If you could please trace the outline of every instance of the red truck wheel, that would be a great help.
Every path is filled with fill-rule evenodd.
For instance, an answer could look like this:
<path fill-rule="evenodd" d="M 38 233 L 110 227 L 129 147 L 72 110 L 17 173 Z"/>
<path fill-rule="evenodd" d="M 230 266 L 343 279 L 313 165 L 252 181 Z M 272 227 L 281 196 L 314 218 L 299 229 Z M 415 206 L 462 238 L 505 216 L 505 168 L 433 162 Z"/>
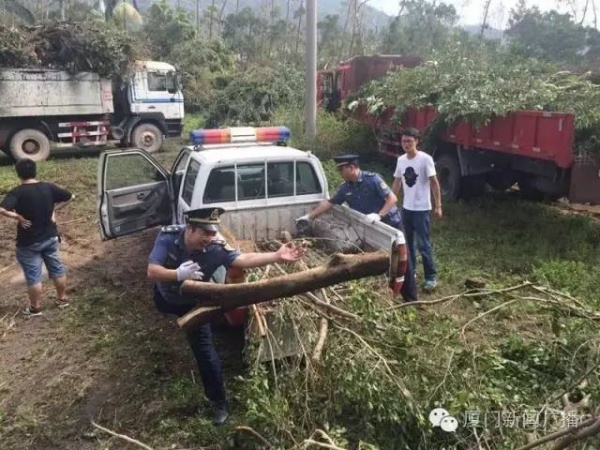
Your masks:
<path fill-rule="evenodd" d="M 461 180 L 461 174 L 459 164 L 457 159 L 451 155 L 447 154 L 442 154 L 436 161 L 436 169 L 437 175 L 440 185 L 441 194 L 444 199 L 449 200 L 457 200 L 460 194 Z"/>

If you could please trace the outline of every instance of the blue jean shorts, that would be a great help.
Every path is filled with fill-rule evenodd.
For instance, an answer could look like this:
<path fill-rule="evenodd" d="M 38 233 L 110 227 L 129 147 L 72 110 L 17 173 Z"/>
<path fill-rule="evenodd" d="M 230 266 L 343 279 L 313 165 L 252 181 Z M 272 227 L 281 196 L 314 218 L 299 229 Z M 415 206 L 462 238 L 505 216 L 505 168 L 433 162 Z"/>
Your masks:
<path fill-rule="evenodd" d="M 43 278 L 42 267 L 42 263 L 44 263 L 51 279 L 58 278 L 66 274 L 66 270 L 60 258 L 59 243 L 58 237 L 54 237 L 25 246 L 17 246 L 16 251 L 16 257 L 23 270 L 27 285 L 29 286 L 41 283 Z"/>

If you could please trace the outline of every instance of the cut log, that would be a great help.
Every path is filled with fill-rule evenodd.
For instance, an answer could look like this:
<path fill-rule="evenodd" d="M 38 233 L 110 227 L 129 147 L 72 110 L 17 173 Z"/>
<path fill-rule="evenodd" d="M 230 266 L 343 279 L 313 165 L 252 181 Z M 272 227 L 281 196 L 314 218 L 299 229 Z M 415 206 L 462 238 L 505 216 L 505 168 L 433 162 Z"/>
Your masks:
<path fill-rule="evenodd" d="M 181 288 L 184 293 L 193 295 L 198 297 L 201 306 L 178 319 L 179 327 L 187 329 L 209 322 L 216 314 L 244 306 L 285 298 L 352 280 L 384 274 L 389 270 L 389 255 L 384 252 L 375 252 L 358 255 L 349 255 L 337 254 L 333 256 L 327 265 L 287 275 L 251 283 L 232 284 L 228 285 L 200 282 L 187 280 L 183 283 Z"/>

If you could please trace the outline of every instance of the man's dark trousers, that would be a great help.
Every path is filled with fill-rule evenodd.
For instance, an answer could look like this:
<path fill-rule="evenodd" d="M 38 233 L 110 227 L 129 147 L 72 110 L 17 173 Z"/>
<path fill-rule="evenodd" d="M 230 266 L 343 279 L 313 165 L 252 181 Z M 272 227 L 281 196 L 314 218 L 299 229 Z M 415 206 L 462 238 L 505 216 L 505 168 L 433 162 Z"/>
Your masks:
<path fill-rule="evenodd" d="M 209 400 L 215 404 L 221 403 L 226 401 L 226 395 L 223 380 L 221 361 L 215 347 L 212 335 L 210 323 L 195 328 L 186 332 L 186 337 L 194 355 L 201 377 L 205 393 Z M 157 309 L 166 314 L 171 314 L 181 317 L 194 308 L 196 304 L 188 305 L 177 305 L 166 301 L 155 286 L 154 289 L 154 299 Z"/>

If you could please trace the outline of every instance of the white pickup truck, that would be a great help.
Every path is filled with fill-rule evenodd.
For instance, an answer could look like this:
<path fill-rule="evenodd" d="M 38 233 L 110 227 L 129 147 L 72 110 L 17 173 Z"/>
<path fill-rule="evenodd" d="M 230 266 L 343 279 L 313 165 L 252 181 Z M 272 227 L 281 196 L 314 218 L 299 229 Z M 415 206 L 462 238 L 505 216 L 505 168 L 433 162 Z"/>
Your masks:
<path fill-rule="evenodd" d="M 160 225 L 180 224 L 185 210 L 208 207 L 223 207 L 226 212 L 222 217 L 222 223 L 237 239 L 257 241 L 279 239 L 283 231 L 296 232 L 295 219 L 306 214 L 322 201 L 329 198 L 328 183 L 321 162 L 313 153 L 284 146 L 290 132 L 284 127 L 213 129 L 191 132 L 192 144 L 180 150 L 170 171 L 162 167 L 152 156 L 142 149 L 107 150 L 100 155 L 98 171 L 98 207 L 100 219 L 100 232 L 104 241 Z M 319 237 L 330 238 L 330 243 L 342 242 L 366 251 L 382 250 L 390 254 L 390 286 L 397 295 L 401 289 L 406 263 L 406 248 L 403 233 L 381 222 L 370 223 L 364 215 L 344 206 L 336 206 L 315 220 L 309 230 Z"/>

